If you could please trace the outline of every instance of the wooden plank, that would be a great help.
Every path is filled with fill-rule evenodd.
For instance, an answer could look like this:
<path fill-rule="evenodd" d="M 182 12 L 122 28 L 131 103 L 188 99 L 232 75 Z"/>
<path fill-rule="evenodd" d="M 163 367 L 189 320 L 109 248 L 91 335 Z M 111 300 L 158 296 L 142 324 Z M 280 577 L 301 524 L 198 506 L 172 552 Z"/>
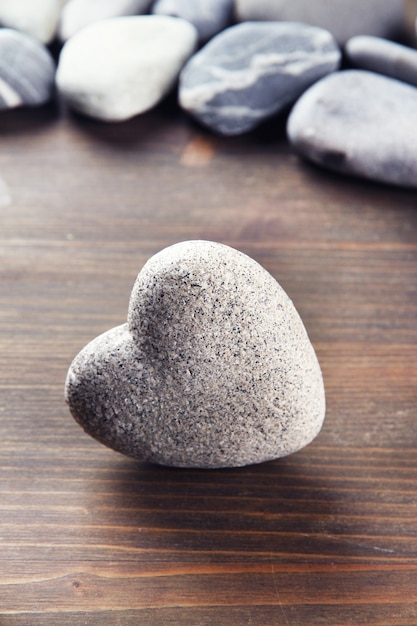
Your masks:
<path fill-rule="evenodd" d="M 0 625 L 7 626 L 71 624 L 269 626 L 374 624 L 414 626 L 417 622 L 417 384 L 417 193 L 337 176 L 302 163 L 287 146 L 282 121 L 273 121 L 248 137 L 218 138 L 190 123 L 169 100 L 153 112 L 119 125 L 97 123 L 71 114 L 59 107 L 6 113 L 0 117 L 0 495 Z M 211 472 L 158 468 L 117 455 L 86 436 L 70 416 L 62 395 L 65 376 L 73 355 L 98 333 L 125 321 L 130 291 L 138 271 L 154 252 L 179 240 L 200 238 L 221 241 L 245 251 L 268 269 L 288 292 L 303 317 L 321 362 L 327 391 L 327 418 L 321 434 L 308 448 L 286 459 L 258 466 Z"/>

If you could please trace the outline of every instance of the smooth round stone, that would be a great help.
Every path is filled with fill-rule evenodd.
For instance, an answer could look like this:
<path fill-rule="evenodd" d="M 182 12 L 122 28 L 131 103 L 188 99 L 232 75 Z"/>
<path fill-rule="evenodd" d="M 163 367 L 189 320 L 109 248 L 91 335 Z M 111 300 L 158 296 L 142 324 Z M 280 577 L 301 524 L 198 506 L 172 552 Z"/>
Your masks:
<path fill-rule="evenodd" d="M 417 86 L 417 50 L 380 38 L 368 36 L 358 36 L 349 40 L 345 47 L 345 53 L 350 62 L 357 67 L 386 75 Z"/>
<path fill-rule="evenodd" d="M 394 37 L 403 31 L 404 13 L 403 0 L 391 0 L 387 1 L 379 0 L 274 0 L 235 0 L 237 18 L 241 21 L 256 20 L 274 20 L 299 21 L 323 28 L 331 32 L 341 46 L 349 39 L 356 35 L 366 34 L 384 37 Z"/>
<path fill-rule="evenodd" d="M 59 60 L 56 78 L 57 88 L 68 105 L 79 112 L 104 121 L 120 121 L 128 119 L 153 107 L 166 96 L 176 83 L 180 70 L 195 48 L 197 41 L 197 30 L 188 22 L 180 19 L 162 16 L 132 16 L 102 20 L 84 28 L 68 40 L 63 47 Z"/>
<path fill-rule="evenodd" d="M 195 26 L 198 32 L 200 42 L 206 41 L 224 29 L 231 23 L 233 11 L 233 0 L 194 0 L 190 2 L 190 0 L 156 0 L 152 7 L 153 14 L 168 15 L 182 18 L 188 20 Z"/>
<path fill-rule="evenodd" d="M 340 50 L 328 31 L 297 23 L 248 22 L 228 28 L 214 38 L 201 50 L 189 60 L 180 74 L 179 101 L 181 107 L 213 131 L 225 135 L 236 135 L 250 131 L 263 121 L 282 111 L 297 99 L 303 91 L 320 78 L 338 68 L 341 56 Z"/>
<path fill-rule="evenodd" d="M 393 79 L 362 70 L 351 70 L 336 73 L 323 79 L 306 91 L 295 105 L 288 119 L 287 131 L 290 142 L 301 155 L 324 167 L 341 172 L 406 187 L 417 187 L 417 161 L 416 157 L 417 135 L 417 88 Z"/>
<path fill-rule="evenodd" d="M 140 14 L 145 13 L 150 6 L 152 0 L 69 0 L 62 11 L 58 32 L 59 38 L 64 42 L 81 29 L 91 24 L 101 20 L 116 17 Z"/>
<path fill-rule="evenodd" d="M 65 393 L 72 415 L 88 433 L 106 445 L 129 456 L 169 466 L 211 468 L 240 466 L 266 461 L 291 454 L 311 442 L 321 429 L 325 413 L 325 394 L 320 367 L 304 326 L 292 302 L 274 278 L 254 260 L 236 250 L 218 243 L 202 241 L 188 241 L 166 248 L 149 260 L 139 274 L 131 295 L 127 323 L 112 329 L 92 341 L 75 358 L 68 371 Z"/>
<path fill-rule="evenodd" d="M 7 27 L 26 33 L 46 44 L 50 43 L 55 36 L 60 15 L 61 9 L 66 0 L 0 0 L 0 24 Z"/>
<path fill-rule="evenodd" d="M 54 60 L 45 46 L 35 39 L 27 35 L 11 29 L 0 29 L 0 110 L 10 109 L 23 106 L 37 106 L 45 104 L 51 98 L 54 86 L 55 68 Z"/>

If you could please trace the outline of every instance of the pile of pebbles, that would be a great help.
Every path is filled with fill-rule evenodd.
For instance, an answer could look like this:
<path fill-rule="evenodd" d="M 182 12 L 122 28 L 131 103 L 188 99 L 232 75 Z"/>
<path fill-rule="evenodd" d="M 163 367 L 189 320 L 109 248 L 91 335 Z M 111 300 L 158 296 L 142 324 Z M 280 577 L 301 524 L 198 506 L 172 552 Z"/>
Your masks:
<path fill-rule="evenodd" d="M 249 132 L 268 119 L 280 115 L 288 116 L 287 134 L 290 143 L 300 155 L 326 168 L 404 187 L 417 187 L 417 49 L 396 42 L 404 39 L 405 22 L 403 0 L 357 0 L 332 0 L 210 0 L 36 0 L 4 0 L 0 5 L 0 109 L 42 105 L 54 97 L 61 97 L 70 108 L 98 120 L 120 122 L 147 111 L 156 105 L 174 89 L 178 88 L 178 105 L 193 118 L 213 132 L 228 136 Z M 61 45 L 56 60 L 50 51 L 57 40 Z"/>

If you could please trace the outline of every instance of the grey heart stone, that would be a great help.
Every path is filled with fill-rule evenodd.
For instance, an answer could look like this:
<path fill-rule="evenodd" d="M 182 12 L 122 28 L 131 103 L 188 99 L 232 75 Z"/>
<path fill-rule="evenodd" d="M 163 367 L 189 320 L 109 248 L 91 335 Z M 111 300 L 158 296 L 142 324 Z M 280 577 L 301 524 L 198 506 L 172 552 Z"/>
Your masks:
<path fill-rule="evenodd" d="M 325 394 L 320 367 L 304 326 L 294 306 L 284 291 L 270 274 L 251 258 L 236 250 L 218 243 L 202 241 L 191 241 L 177 244 L 163 250 L 148 261 L 138 276 L 130 299 L 128 322 L 101 335 L 85 347 L 72 362 L 66 381 L 66 400 L 75 419 L 90 434 L 106 445 L 127 455 L 169 466 L 209 468 L 240 466 L 269 460 L 291 454 L 311 442 L 321 429 L 325 412 Z"/>

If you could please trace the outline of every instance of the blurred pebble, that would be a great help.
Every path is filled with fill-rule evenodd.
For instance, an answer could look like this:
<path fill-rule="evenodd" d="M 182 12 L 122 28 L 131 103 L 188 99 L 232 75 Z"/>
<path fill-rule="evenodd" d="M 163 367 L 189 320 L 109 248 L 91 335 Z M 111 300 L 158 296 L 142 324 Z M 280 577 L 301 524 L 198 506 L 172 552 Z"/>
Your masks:
<path fill-rule="evenodd" d="M 10 109 L 22 106 L 36 106 L 44 104 L 51 99 L 54 85 L 55 67 L 54 60 L 46 47 L 37 40 L 23 33 L 10 29 L 0 29 L 0 110 Z"/>
<path fill-rule="evenodd" d="M 70 107 L 89 116 L 106 121 L 120 121 L 128 119 L 153 107 L 174 87 L 180 70 L 195 48 L 197 40 L 197 31 L 189 22 L 176 18 L 161 16 L 131 16 L 103 20 L 84 28 L 66 42 L 60 56 L 56 79 L 58 90 Z"/>
<path fill-rule="evenodd" d="M 393 79 L 363 70 L 350 70 L 335 73 L 321 80 L 304 93 L 295 105 L 288 119 L 287 131 L 290 142 L 301 155 L 324 167 L 341 172 L 406 187 L 417 187 L 417 161 L 416 157 L 417 135 L 417 88 Z"/>
<path fill-rule="evenodd" d="M 153 14 L 168 15 L 185 19 L 191 22 L 196 28 L 198 32 L 200 42 L 205 42 L 224 29 L 231 23 L 233 10 L 233 0 L 156 0 L 152 8 Z"/>
<path fill-rule="evenodd" d="M 254 20 L 275 20 L 298 21 L 324 28 L 332 33 L 340 45 L 344 45 L 347 40 L 355 35 L 366 34 L 390 38 L 398 35 L 404 28 L 404 11 L 403 0 L 330 0 L 235 0 L 237 18 L 241 21 Z"/>
<path fill-rule="evenodd" d="M 417 86 L 417 50 L 408 47 L 385 39 L 369 36 L 358 36 L 349 40 L 345 47 L 345 52 L 348 59 L 354 66 L 386 75 Z"/>
<path fill-rule="evenodd" d="M 151 0 L 69 0 L 62 11 L 58 34 L 61 41 L 65 41 L 77 32 L 84 27 L 100 20 L 115 17 L 133 15 L 145 13 L 151 4 Z"/>
<path fill-rule="evenodd" d="M 225 135 L 236 135 L 250 131 L 266 119 L 278 113 L 294 102 L 304 90 L 317 80 L 338 68 L 341 56 L 340 51 L 332 36 L 327 31 L 306 25 L 294 23 L 251 22 L 237 25 L 225 30 L 214 38 L 198 53 L 189 60 L 180 75 L 179 99 L 180 106 L 213 131 Z"/>
<path fill-rule="evenodd" d="M 47 44 L 51 42 L 55 36 L 62 7 L 65 3 L 65 0 L 0 0 L 0 23 L 4 26 L 18 30 L 30 35 L 37 39 L 43 43 Z"/>

